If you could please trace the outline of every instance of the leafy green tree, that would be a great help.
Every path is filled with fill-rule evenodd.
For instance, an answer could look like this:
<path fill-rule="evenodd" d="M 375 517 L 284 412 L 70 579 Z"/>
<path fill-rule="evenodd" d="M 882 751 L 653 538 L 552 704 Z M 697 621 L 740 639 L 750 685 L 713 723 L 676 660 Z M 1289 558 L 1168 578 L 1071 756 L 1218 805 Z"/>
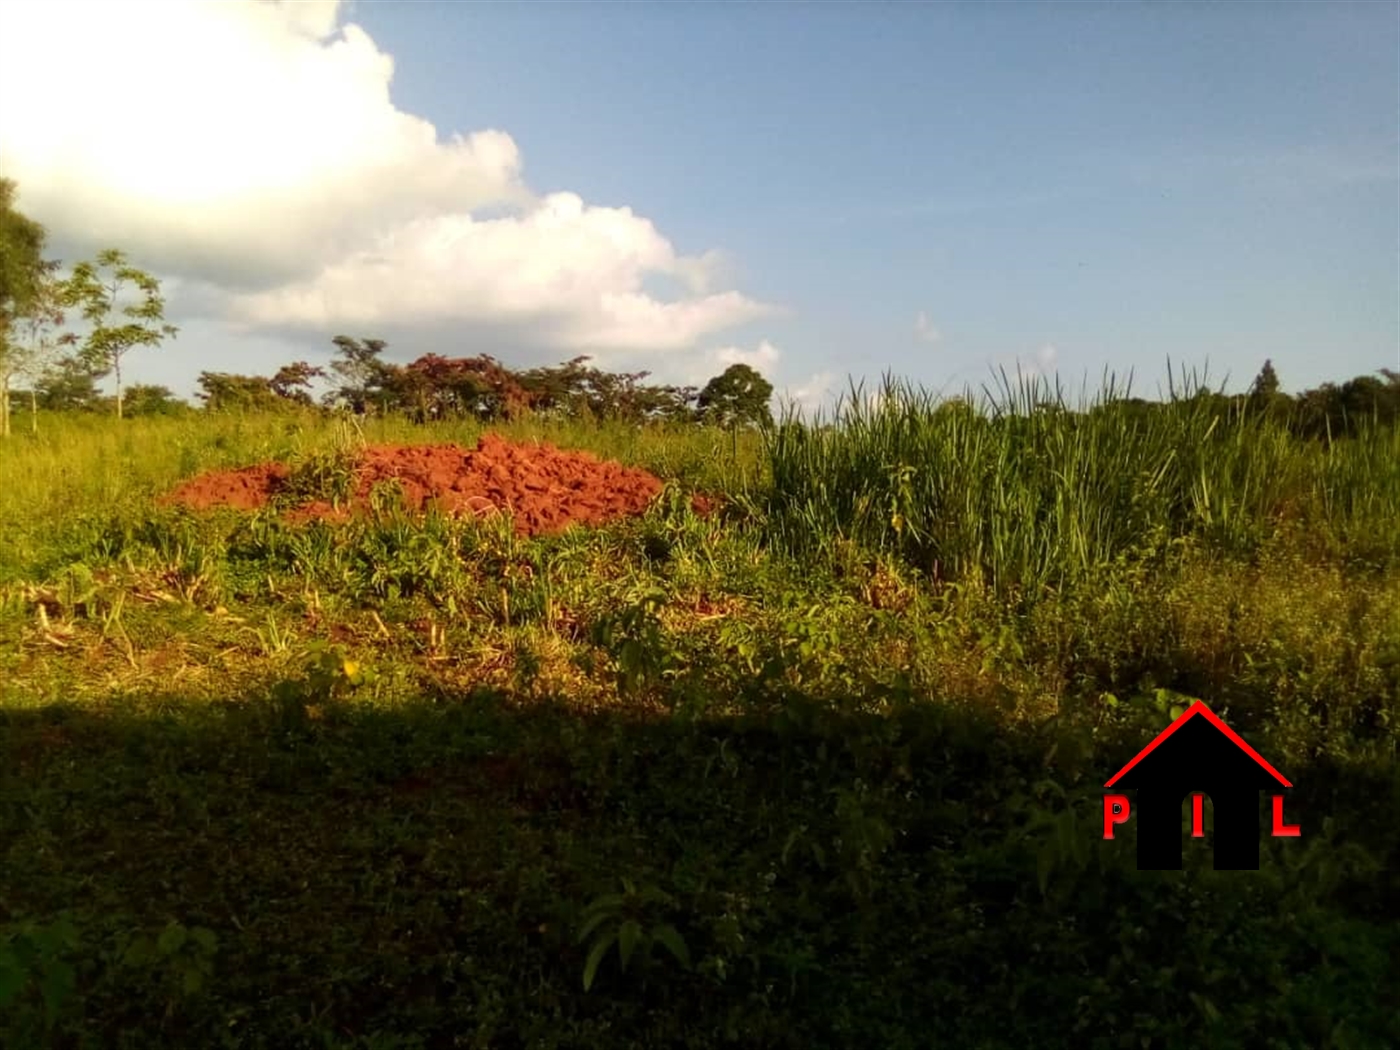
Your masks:
<path fill-rule="evenodd" d="M 1338 411 L 1342 430 L 1353 435 L 1370 422 L 1383 425 L 1394 424 L 1400 412 L 1400 373 L 1390 370 L 1382 370 L 1383 379 L 1373 375 L 1360 375 L 1342 384 L 1337 393 Z"/>
<path fill-rule="evenodd" d="M 1302 393 L 1298 398 L 1298 411 L 1292 421 L 1294 432 L 1304 437 L 1316 439 L 1339 439 L 1356 435 L 1363 426 L 1373 422 L 1383 425 L 1395 425 L 1400 419 L 1400 372 L 1382 368 L 1379 376 L 1361 375 L 1340 384 L 1328 383 Z"/>
<path fill-rule="evenodd" d="M 1271 360 L 1266 360 L 1254 382 L 1252 391 L 1255 395 L 1263 397 L 1271 397 L 1280 392 L 1279 380 Z"/>
<path fill-rule="evenodd" d="M 46 231 L 42 225 L 19 212 L 15 207 L 17 186 L 13 179 L 0 178 L 0 338 L 7 336 L 10 323 L 24 311 L 35 293 L 43 265 L 42 253 L 46 240 Z"/>
<path fill-rule="evenodd" d="M 60 332 L 65 319 L 61 304 L 61 283 L 56 276 L 59 263 L 50 261 L 43 264 L 37 286 L 26 308 L 12 324 L 8 340 L 0 357 L 0 433 L 9 435 L 12 415 L 11 380 L 17 376 L 27 380 L 30 401 L 31 431 L 38 433 L 37 386 L 44 376 L 58 364 L 60 350 L 77 342 L 75 334 Z"/>
<path fill-rule="evenodd" d="M 282 399 L 310 407 L 313 403 L 310 391 L 312 380 L 326 377 L 324 369 L 311 365 L 303 360 L 281 367 L 268 383 L 271 392 Z"/>
<path fill-rule="evenodd" d="M 394 397 L 395 403 L 420 419 L 455 415 L 490 420 L 513 418 L 533 407 L 535 398 L 519 381 L 515 374 L 489 355 L 461 358 L 448 358 L 435 354 L 427 354 L 401 369 L 394 369 L 386 385 Z"/>
<path fill-rule="evenodd" d="M 81 353 L 95 376 L 114 374 L 116 386 L 116 413 L 119 420 L 123 415 L 122 360 L 136 346 L 158 346 L 164 338 L 176 336 L 178 328 L 164 322 L 164 302 L 157 279 L 129 263 L 124 253 L 117 249 L 106 249 L 99 253 L 95 262 L 83 262 L 76 266 L 65 288 L 65 304 L 79 306 L 85 319 L 92 326 Z M 139 294 L 139 301 L 119 307 L 120 295 L 126 287 L 133 287 Z"/>
<path fill-rule="evenodd" d="M 280 398 L 272 388 L 272 381 L 265 377 L 211 372 L 201 372 L 197 381 L 201 391 L 195 395 L 203 402 L 204 409 L 212 412 L 229 411 L 271 411 L 285 406 L 288 399 Z"/>
<path fill-rule="evenodd" d="M 695 388 L 647 384 L 648 372 L 611 373 L 586 365 L 592 358 L 581 356 L 557 366 L 532 369 L 516 376 L 534 411 L 578 419 L 617 419 L 635 422 L 654 420 L 691 421 L 698 392 Z"/>
<path fill-rule="evenodd" d="M 543 414 L 575 418 L 585 411 L 591 374 L 597 370 L 585 367 L 591 358 L 584 354 L 559 365 L 535 368 L 519 373 L 517 377 L 522 387 L 532 397 L 537 411 Z"/>
<path fill-rule="evenodd" d="M 667 385 L 637 385 L 631 393 L 630 407 L 632 411 L 632 418 L 644 422 L 694 422 L 699 391 L 696 387 Z"/>
<path fill-rule="evenodd" d="M 1251 387 L 1246 401 L 1249 411 L 1279 417 L 1285 414 L 1294 404 L 1293 400 L 1287 395 L 1281 392 L 1279 380 L 1271 360 L 1266 360 L 1261 370 Z"/>
<path fill-rule="evenodd" d="M 50 411 L 69 411 L 92 410 L 101 406 L 102 400 L 96 385 L 97 377 L 80 357 L 73 356 L 61 359 L 35 379 L 32 389 L 32 400 L 35 407 Z"/>
<path fill-rule="evenodd" d="M 385 341 L 377 339 L 356 340 L 340 334 L 332 339 L 338 353 L 330 368 L 342 381 L 341 385 L 328 393 L 325 400 L 328 404 L 345 404 L 360 415 L 377 402 L 381 410 L 388 407 L 386 387 L 392 378 L 392 367 L 383 360 L 381 355 L 388 345 Z"/>
<path fill-rule="evenodd" d="M 190 408 L 185 401 L 176 397 L 170 389 L 162 385 L 142 384 L 134 384 L 125 391 L 125 411 L 128 416 L 166 416 L 178 414 Z"/>
<path fill-rule="evenodd" d="M 770 403 L 773 391 L 772 384 L 753 368 L 744 364 L 732 364 L 720 375 L 711 379 L 698 396 L 697 404 L 702 420 L 726 427 L 741 425 L 766 425 L 772 422 Z"/>
<path fill-rule="evenodd" d="M 16 327 L 42 307 L 41 300 L 46 269 L 50 266 L 43 259 L 46 231 L 42 225 L 19 212 L 14 205 L 18 187 L 13 180 L 0 178 L 0 436 L 10 434 L 10 387 L 13 377 L 25 370 L 25 350 L 17 341 Z"/>

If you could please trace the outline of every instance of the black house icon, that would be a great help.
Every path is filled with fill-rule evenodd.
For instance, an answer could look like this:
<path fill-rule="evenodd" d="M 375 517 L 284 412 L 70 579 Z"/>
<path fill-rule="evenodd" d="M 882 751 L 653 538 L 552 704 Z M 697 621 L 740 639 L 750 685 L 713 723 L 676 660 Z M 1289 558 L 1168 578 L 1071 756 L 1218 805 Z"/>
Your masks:
<path fill-rule="evenodd" d="M 1260 855 L 1259 792 L 1293 785 L 1203 704 L 1197 701 L 1106 783 L 1106 787 L 1136 790 L 1138 822 L 1137 865 L 1140 870 L 1179 870 L 1182 866 L 1182 802 L 1190 792 L 1203 792 L 1212 800 L 1214 816 L 1214 866 L 1216 870 L 1258 870 Z"/>

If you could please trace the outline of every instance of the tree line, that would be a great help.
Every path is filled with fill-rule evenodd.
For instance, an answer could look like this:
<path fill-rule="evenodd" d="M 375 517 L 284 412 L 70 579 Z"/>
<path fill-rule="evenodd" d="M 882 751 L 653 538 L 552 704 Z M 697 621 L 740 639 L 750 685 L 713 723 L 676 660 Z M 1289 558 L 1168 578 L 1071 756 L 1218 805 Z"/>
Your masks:
<path fill-rule="evenodd" d="M 1246 393 L 1231 395 L 1203 388 L 1191 395 L 1194 399 L 1206 400 L 1220 417 L 1243 413 L 1276 420 L 1299 438 L 1329 440 L 1354 436 L 1363 427 L 1370 425 L 1393 426 L 1400 422 L 1400 371 L 1383 368 L 1376 374 L 1360 375 L 1341 383 L 1328 382 L 1295 395 L 1284 393 L 1272 361 L 1267 359 Z M 1131 407 L 1143 412 L 1152 410 L 1154 403 L 1134 398 L 1128 400 Z"/>
<path fill-rule="evenodd" d="M 316 407 L 366 414 L 403 414 L 419 421 L 460 417 L 499 422 L 528 414 L 634 421 L 690 422 L 731 426 L 771 423 L 772 385 L 752 367 L 735 363 L 700 388 L 648 383 L 648 372 L 612 373 L 593 367 L 585 355 L 554 366 L 515 371 L 490 355 L 451 357 L 428 353 L 405 365 L 384 360 L 384 340 L 338 335 L 328 368 L 297 360 L 269 376 L 206 371 L 199 376 L 197 397 L 204 411 L 258 411 Z M 10 434 L 12 394 L 25 393 L 35 427 L 39 411 L 108 410 L 119 418 L 193 410 L 164 386 L 126 383 L 122 365 L 132 349 L 157 346 L 179 333 L 165 318 L 159 280 L 132 264 L 121 250 L 106 249 L 60 278 L 60 262 L 44 258 L 45 228 L 16 210 L 14 180 L 0 178 L 0 435 Z M 1295 396 L 1283 393 L 1271 360 L 1266 362 L 1247 394 L 1229 396 L 1202 390 L 1197 396 L 1215 398 L 1223 411 L 1251 411 L 1275 416 L 1302 438 L 1336 438 L 1352 434 L 1367 420 L 1393 425 L 1400 417 L 1400 373 L 1387 369 L 1338 384 L 1328 383 Z M 65 328 L 74 314 L 87 324 L 84 338 Z M 97 384 L 111 377 L 115 394 L 103 395 Z M 1139 411 L 1152 411 L 1154 403 L 1133 399 Z M 318 384 L 329 386 L 316 398 Z"/>
<path fill-rule="evenodd" d="M 385 341 L 336 336 L 329 370 L 300 361 L 283 366 L 272 377 L 203 371 L 196 396 L 206 411 L 263 410 L 315 406 L 314 383 L 329 381 L 319 406 L 359 413 L 403 413 L 421 421 L 446 418 L 509 419 L 527 413 L 649 421 L 694 422 L 730 426 L 771 423 L 772 384 L 750 366 L 735 363 L 700 388 L 647 383 L 649 372 L 611 373 L 591 366 L 584 355 L 557 366 L 516 371 L 490 356 L 448 357 L 429 353 L 404 366 L 384 360 Z M 159 280 L 132 264 L 121 250 L 106 249 L 60 278 L 60 262 L 45 259 L 46 230 L 15 208 L 15 181 L 0 178 L 0 434 L 10 434 L 12 394 L 22 382 L 36 427 L 39 410 L 107 410 L 118 416 L 165 414 L 191 409 L 164 386 L 124 383 L 123 364 L 131 349 L 158 346 L 179 332 L 165 320 Z M 75 310 L 89 329 L 84 339 L 64 328 Z M 100 393 L 99 381 L 113 379 L 114 396 Z"/>
<path fill-rule="evenodd" d="M 15 209 L 16 183 L 0 177 L 0 435 L 11 433 L 11 393 L 15 379 L 28 380 L 31 408 L 37 411 L 40 392 L 56 385 L 72 395 L 90 389 L 94 394 L 97 380 L 112 376 L 115 381 L 114 407 L 118 418 L 124 414 L 123 361 L 138 346 L 155 346 L 178 333 L 164 318 L 164 302 L 157 279 L 131 264 L 122 250 L 104 249 L 92 260 L 79 262 L 66 278 L 59 278 L 60 262 L 43 257 L 47 237 L 44 227 Z M 85 339 L 63 329 L 72 310 L 89 326 Z"/>
<path fill-rule="evenodd" d="M 772 384 L 748 365 L 734 364 L 701 388 L 648 383 L 649 372 L 615 373 L 589 366 L 589 356 L 580 356 L 556 366 L 514 371 L 489 354 L 457 358 L 428 353 L 403 366 L 384 360 L 385 341 L 337 336 L 332 341 L 337 351 L 328 369 L 300 361 L 281 367 L 273 377 L 215 372 L 200 373 L 198 397 L 208 411 L 261 410 L 317 404 L 312 392 L 317 380 L 331 384 L 318 401 L 322 407 L 348 410 L 358 414 L 402 414 L 419 421 L 465 417 L 489 421 L 513 420 L 525 414 L 647 422 L 697 422 L 723 426 L 756 425 L 771 421 Z"/>

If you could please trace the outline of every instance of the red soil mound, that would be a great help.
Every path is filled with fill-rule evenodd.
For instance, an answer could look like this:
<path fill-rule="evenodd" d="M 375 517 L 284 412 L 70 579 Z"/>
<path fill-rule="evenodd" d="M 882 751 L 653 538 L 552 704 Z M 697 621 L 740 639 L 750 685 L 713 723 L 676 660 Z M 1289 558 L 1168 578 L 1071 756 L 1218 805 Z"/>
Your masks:
<path fill-rule="evenodd" d="M 291 471 L 281 463 L 268 463 L 232 471 L 212 472 L 198 476 L 182 484 L 163 501 L 177 503 L 199 510 L 221 507 L 252 511 L 264 507 L 282 486 Z"/>
<path fill-rule="evenodd" d="M 494 435 L 485 435 L 471 451 L 457 445 L 377 446 L 365 449 L 358 464 L 356 490 L 347 510 L 321 502 L 308 503 L 289 512 L 294 519 L 323 518 L 344 519 L 351 510 L 364 508 L 375 484 L 397 478 L 409 510 L 420 511 L 432 504 L 449 513 L 512 511 L 516 532 L 526 535 L 560 531 L 572 524 L 596 525 L 615 518 L 642 513 L 662 489 L 662 483 L 648 472 L 599 459 L 588 453 L 561 450 L 551 445 L 513 445 Z M 194 509 L 225 507 L 250 510 L 267 505 L 282 489 L 291 472 L 285 465 L 271 462 L 235 471 L 205 474 L 182 484 L 166 499 Z M 707 502 L 697 496 L 696 510 L 709 510 Z"/>

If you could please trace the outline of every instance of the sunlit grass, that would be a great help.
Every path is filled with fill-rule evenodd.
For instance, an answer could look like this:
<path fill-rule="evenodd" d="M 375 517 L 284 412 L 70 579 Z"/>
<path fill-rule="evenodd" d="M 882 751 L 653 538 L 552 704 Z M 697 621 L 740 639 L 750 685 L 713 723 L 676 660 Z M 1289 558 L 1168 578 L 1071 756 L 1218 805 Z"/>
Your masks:
<path fill-rule="evenodd" d="M 0 581 L 38 562 L 57 531 L 75 518 L 95 516 L 141 518 L 156 499 L 183 479 L 210 470 L 238 468 L 269 460 L 296 462 L 315 454 L 371 443 L 458 443 L 471 448 L 487 430 L 512 440 L 547 442 L 566 449 L 582 450 L 649 470 L 699 491 L 742 491 L 757 482 L 761 466 L 759 442 L 754 433 L 733 434 L 707 428 L 589 424 L 531 420 L 487 426 L 462 420 L 420 425 L 399 418 L 355 420 L 310 413 L 277 415 L 201 414 L 116 420 L 88 414 L 44 416 L 38 436 L 20 432 L 0 445 L 0 518 L 7 526 L 0 534 Z"/>
<path fill-rule="evenodd" d="M 1372 429 L 1335 444 L 1298 441 L 1281 422 L 1223 410 L 1188 384 L 1163 405 L 1147 411 L 1125 400 L 1110 377 L 1099 394 L 1076 406 L 1039 376 L 1004 383 L 978 404 L 943 401 L 900 381 L 886 380 L 875 399 L 854 392 L 836 407 L 837 427 L 803 426 L 790 417 L 774 431 L 766 448 L 773 482 L 769 503 L 773 535 L 792 553 L 821 552 L 842 536 L 874 550 L 897 552 L 919 569 L 944 578 L 987 582 L 1003 590 L 1065 584 L 1118 559 L 1140 556 L 1187 536 L 1244 557 L 1285 528 L 1302 529 L 1319 549 L 1356 559 L 1392 560 L 1400 550 L 1400 428 Z"/>
<path fill-rule="evenodd" d="M 57 418 L 0 449 L 0 790 L 19 804 L 0 807 L 0 965 L 29 983 L 0 1016 L 6 1046 L 425 1047 L 462 1041 L 505 1046 L 730 1046 L 749 1034 L 766 1046 L 1075 1046 L 1129 1023 L 1164 1046 L 1393 1046 L 1382 986 L 1394 971 L 1400 700 L 1400 572 L 1396 572 L 1397 436 L 1379 431 L 1328 447 L 1187 398 L 1152 413 L 1112 402 L 1085 416 L 1035 408 L 1056 392 L 1033 384 L 1007 387 L 974 412 L 899 384 L 843 404 L 841 428 L 781 426 L 764 438 L 702 430 L 522 423 L 491 429 L 638 464 L 676 484 L 640 519 L 524 539 L 503 520 L 410 515 L 387 497 L 347 524 L 294 524 L 267 512 L 195 514 L 156 501 L 190 474 L 275 459 L 294 464 L 311 490 L 344 485 L 342 454 L 368 442 L 476 442 L 479 426 L 299 417 Z M 1209 872 L 1203 850 L 1189 850 L 1185 873 L 1136 873 L 1129 840 L 1106 844 L 1096 826 L 1103 780 L 1191 698 L 1204 699 L 1299 784 L 1289 804 L 1306 826 L 1303 842 L 1266 840 L 1258 876 Z M 590 947 L 577 933 L 590 907 L 631 909 L 640 895 L 688 947 L 692 968 L 664 956 L 643 974 L 609 954 L 584 992 Z M 7 946 L 44 939 L 76 977 L 53 1026 L 43 997 L 67 985 Z M 695 489 L 731 496 L 739 514 L 698 517 L 685 495 Z M 131 946 L 180 943 L 169 957 Z M 52 939 L 72 919 L 78 942 Z"/>

